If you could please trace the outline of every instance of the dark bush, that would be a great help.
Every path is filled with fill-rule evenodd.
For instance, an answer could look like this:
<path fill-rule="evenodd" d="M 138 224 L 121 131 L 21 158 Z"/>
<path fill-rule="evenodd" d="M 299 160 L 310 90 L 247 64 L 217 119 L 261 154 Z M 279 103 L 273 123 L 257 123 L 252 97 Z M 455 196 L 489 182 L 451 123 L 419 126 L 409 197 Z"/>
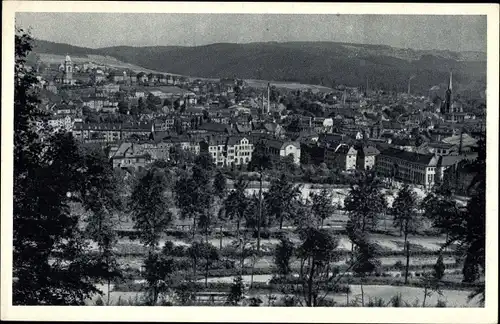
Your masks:
<path fill-rule="evenodd" d="M 263 239 L 269 239 L 271 235 L 270 231 L 267 229 L 261 229 L 260 234 L 260 238 Z M 253 233 L 253 238 L 257 238 L 258 236 L 258 232 L 256 229 Z"/>

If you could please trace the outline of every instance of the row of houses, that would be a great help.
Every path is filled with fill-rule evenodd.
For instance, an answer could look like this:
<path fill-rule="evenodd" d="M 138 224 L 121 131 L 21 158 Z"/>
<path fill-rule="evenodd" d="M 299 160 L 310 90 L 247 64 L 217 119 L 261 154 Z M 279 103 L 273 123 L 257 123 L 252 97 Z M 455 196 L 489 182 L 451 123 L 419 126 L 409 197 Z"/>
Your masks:
<path fill-rule="evenodd" d="M 128 138 L 141 139 L 148 139 L 153 131 L 153 124 L 147 122 L 125 123 L 120 124 L 118 123 L 84 123 L 78 122 L 73 124 L 72 133 L 74 138 L 83 142 L 115 142 L 130 139 Z"/>
<path fill-rule="evenodd" d="M 164 139 L 161 141 L 151 141 L 133 142 L 125 141 L 112 147 L 110 151 L 110 158 L 114 168 L 142 168 L 156 160 L 170 160 L 170 155 L 174 147 L 191 152 L 196 155 L 202 153 L 210 155 L 214 163 L 217 167 L 234 167 L 246 165 L 250 163 L 256 142 L 261 141 L 272 159 L 276 160 L 284 157 L 291 156 L 295 164 L 300 164 L 300 144 L 296 142 L 266 138 L 253 137 L 249 136 L 225 136 L 217 135 L 204 137 L 200 136 L 186 137 L 182 138 L 178 137 Z"/>

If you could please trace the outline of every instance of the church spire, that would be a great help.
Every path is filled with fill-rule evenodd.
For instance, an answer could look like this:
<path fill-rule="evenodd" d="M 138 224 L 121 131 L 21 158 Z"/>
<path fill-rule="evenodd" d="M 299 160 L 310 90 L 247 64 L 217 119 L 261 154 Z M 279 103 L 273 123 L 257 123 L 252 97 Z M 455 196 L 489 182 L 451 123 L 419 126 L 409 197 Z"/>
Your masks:
<path fill-rule="evenodd" d="M 449 87 L 448 87 L 451 91 L 452 89 L 452 73 L 450 70 L 450 72 Z"/>

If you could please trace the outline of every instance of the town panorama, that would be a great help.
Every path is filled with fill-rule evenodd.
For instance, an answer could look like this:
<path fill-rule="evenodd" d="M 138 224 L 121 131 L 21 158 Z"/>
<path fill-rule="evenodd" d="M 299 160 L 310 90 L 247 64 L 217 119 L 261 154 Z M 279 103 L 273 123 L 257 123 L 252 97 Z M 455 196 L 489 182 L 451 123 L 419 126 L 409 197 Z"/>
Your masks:
<path fill-rule="evenodd" d="M 230 74 L 199 77 L 140 66 L 141 62 L 115 57 L 84 48 L 35 39 L 27 29 L 18 29 L 15 38 L 14 180 L 13 305 L 237 306 L 354 307 L 479 307 L 484 305 L 485 241 L 485 155 L 486 114 L 485 85 L 472 87 L 460 66 L 468 59 L 444 58 L 429 52 L 413 59 L 425 66 L 399 72 L 403 81 L 389 86 L 381 78 L 388 70 L 365 72 L 375 65 L 376 45 L 334 45 L 340 54 L 356 50 L 372 53 L 356 64 L 364 73 L 348 70 L 343 76 L 321 70 L 332 77 L 307 72 L 293 79 L 265 77 L 265 70 L 251 77 Z M 292 52 L 310 46 L 317 52 L 328 51 L 327 44 L 262 44 L 248 52 L 248 56 L 269 46 Z M 397 50 L 401 62 L 409 50 Z M 200 48 L 207 57 L 211 49 Z"/>

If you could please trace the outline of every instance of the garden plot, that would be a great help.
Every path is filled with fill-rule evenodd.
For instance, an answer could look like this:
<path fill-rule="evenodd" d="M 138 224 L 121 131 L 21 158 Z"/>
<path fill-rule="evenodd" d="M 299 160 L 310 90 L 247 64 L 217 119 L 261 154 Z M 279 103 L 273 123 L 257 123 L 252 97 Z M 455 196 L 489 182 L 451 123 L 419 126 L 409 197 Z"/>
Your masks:
<path fill-rule="evenodd" d="M 225 283 L 232 283 L 235 277 L 236 276 L 228 276 L 224 277 L 209 277 L 207 281 L 210 283 L 214 283 L 218 282 Z M 261 282 L 265 283 L 270 281 L 272 279 L 273 275 L 268 274 L 270 275 L 254 275 L 253 278 L 253 282 Z M 248 284 L 251 282 L 251 275 L 244 275 L 242 276 L 243 282 L 244 282 Z M 199 282 L 205 282 L 205 279 L 200 279 L 196 281 Z"/>
<path fill-rule="evenodd" d="M 403 300 L 411 304 L 417 300 L 417 298 L 421 306 L 424 296 L 424 289 L 422 288 L 399 286 L 369 285 L 364 285 L 363 287 L 365 299 L 365 304 L 369 298 L 381 298 L 388 302 L 395 294 L 400 294 Z M 474 300 L 468 303 L 468 296 L 471 292 L 470 291 L 454 290 L 443 290 L 443 296 L 439 296 L 435 291 L 431 296 L 426 298 L 426 305 L 429 307 L 434 307 L 439 300 L 445 301 L 448 307 L 478 307 L 477 300 Z M 361 297 L 361 289 L 359 285 L 351 285 L 351 297 Z M 334 300 L 340 303 L 345 303 L 345 296 L 338 295 L 334 295 Z"/>
<path fill-rule="evenodd" d="M 433 265 L 436 263 L 438 256 L 424 256 L 426 257 L 418 256 L 412 256 L 409 261 L 410 266 Z M 383 266 L 393 266 L 396 262 L 401 261 L 405 266 L 406 262 L 406 257 L 402 256 L 398 257 L 382 257 L 378 258 Z M 455 258 L 450 256 L 446 256 L 442 258 L 445 265 L 455 265 Z"/>

